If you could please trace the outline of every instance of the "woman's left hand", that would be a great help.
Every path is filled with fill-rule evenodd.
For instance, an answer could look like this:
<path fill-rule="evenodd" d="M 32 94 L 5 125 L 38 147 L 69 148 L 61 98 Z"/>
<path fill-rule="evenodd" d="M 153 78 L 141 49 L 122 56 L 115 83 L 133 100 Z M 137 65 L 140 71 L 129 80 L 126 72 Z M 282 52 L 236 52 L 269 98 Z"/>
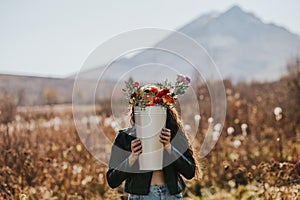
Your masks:
<path fill-rule="evenodd" d="M 163 128 L 161 132 L 160 139 L 160 141 L 169 152 L 171 151 L 171 146 L 170 142 L 171 138 L 171 130 L 166 128 Z"/>

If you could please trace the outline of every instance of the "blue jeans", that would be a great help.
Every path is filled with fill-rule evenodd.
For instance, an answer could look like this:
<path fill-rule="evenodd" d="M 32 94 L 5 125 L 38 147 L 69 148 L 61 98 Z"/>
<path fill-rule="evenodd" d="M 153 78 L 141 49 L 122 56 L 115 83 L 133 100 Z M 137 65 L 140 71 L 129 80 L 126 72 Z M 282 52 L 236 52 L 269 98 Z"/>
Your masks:
<path fill-rule="evenodd" d="M 128 199 L 129 200 L 182 200 L 182 193 L 181 193 L 174 195 L 170 195 L 166 185 L 162 185 L 158 186 L 156 185 L 151 185 L 150 187 L 150 191 L 148 195 L 143 195 L 129 194 Z"/>

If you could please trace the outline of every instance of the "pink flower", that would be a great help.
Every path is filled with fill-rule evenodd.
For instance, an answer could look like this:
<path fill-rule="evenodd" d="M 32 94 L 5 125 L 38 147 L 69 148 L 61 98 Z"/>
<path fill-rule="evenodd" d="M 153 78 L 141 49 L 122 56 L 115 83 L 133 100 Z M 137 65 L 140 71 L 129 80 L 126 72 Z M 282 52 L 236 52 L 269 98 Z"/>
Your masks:
<path fill-rule="evenodd" d="M 191 81 L 191 79 L 187 76 L 180 74 L 178 74 L 177 77 L 177 82 L 182 82 L 186 84 L 189 84 Z"/>

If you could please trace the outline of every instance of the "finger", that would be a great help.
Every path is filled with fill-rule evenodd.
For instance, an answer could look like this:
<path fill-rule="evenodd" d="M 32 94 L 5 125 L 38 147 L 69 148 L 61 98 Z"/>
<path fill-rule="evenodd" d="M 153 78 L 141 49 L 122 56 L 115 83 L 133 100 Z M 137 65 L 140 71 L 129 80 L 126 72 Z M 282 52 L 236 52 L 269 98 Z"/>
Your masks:
<path fill-rule="evenodd" d="M 135 153 L 139 155 L 142 153 L 142 149 L 136 152 Z"/>
<path fill-rule="evenodd" d="M 131 143 L 132 144 L 136 143 L 140 141 L 141 140 L 137 138 L 137 139 L 132 140 Z"/>
<path fill-rule="evenodd" d="M 160 139 L 160 142 L 164 145 L 166 145 L 170 142 Z"/>
<path fill-rule="evenodd" d="M 164 146 L 168 144 L 170 144 L 170 142 L 163 140 L 160 139 L 160 141 Z"/>
<path fill-rule="evenodd" d="M 142 147 L 142 145 L 143 144 L 139 143 L 137 144 L 132 148 L 137 149 L 138 149 Z"/>
<path fill-rule="evenodd" d="M 138 149 L 142 147 L 142 144 L 140 143 L 138 144 L 137 144 L 131 148 L 135 149 Z"/>
<path fill-rule="evenodd" d="M 137 142 L 135 143 L 134 143 L 130 146 L 135 147 L 141 145 L 141 142 Z"/>
<path fill-rule="evenodd" d="M 141 144 L 141 141 L 139 140 L 133 142 L 132 141 L 131 146 L 134 147 Z"/>
<path fill-rule="evenodd" d="M 138 146 L 132 149 L 133 152 L 137 152 L 141 150 L 142 150 L 142 146 Z"/>
<path fill-rule="evenodd" d="M 169 132 L 171 132 L 171 130 L 167 128 L 162 128 L 162 131 Z"/>
<path fill-rule="evenodd" d="M 170 140 L 170 137 L 169 136 L 161 135 L 160 134 L 160 138 L 166 140 Z"/>
<path fill-rule="evenodd" d="M 162 133 L 167 134 L 167 135 L 171 135 L 171 132 L 169 131 L 162 130 L 161 134 Z"/>
<path fill-rule="evenodd" d="M 167 130 L 163 130 L 161 131 L 169 134 L 172 132 Z"/>
<path fill-rule="evenodd" d="M 160 137 L 160 140 L 162 140 L 166 142 L 170 142 L 170 139 L 165 137 Z"/>
<path fill-rule="evenodd" d="M 163 131 L 160 135 L 160 136 L 169 137 L 170 139 L 170 134 L 166 133 L 163 133 Z"/>
<path fill-rule="evenodd" d="M 161 134 L 160 137 L 165 138 L 166 138 L 170 139 L 170 135 Z"/>
<path fill-rule="evenodd" d="M 138 150 L 140 151 L 132 152 L 134 155 L 138 155 L 142 153 L 142 149 Z"/>

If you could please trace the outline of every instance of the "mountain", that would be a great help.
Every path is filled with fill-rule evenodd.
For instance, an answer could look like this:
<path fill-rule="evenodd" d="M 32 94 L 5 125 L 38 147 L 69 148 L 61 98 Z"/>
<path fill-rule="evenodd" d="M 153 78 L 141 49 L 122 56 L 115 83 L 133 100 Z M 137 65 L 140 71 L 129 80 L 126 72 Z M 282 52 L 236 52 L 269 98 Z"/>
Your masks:
<path fill-rule="evenodd" d="M 240 79 L 273 80 L 279 78 L 285 70 L 286 63 L 292 58 L 300 54 L 300 37 L 277 25 L 264 23 L 253 14 L 245 12 L 239 6 L 235 6 L 217 17 L 212 18 L 205 24 L 201 26 L 195 27 L 197 20 L 191 23 L 179 30 L 193 38 L 203 45 L 208 51 L 220 69 L 221 73 L 226 77 L 230 77 L 234 79 Z"/>
<path fill-rule="evenodd" d="M 284 28 L 273 24 L 266 24 L 253 14 L 244 11 L 238 6 L 234 6 L 223 13 L 212 13 L 203 15 L 182 27 L 177 31 L 190 37 L 203 46 L 216 64 L 223 78 L 229 78 L 234 81 L 245 80 L 250 80 L 269 81 L 278 79 L 285 71 L 286 63 L 300 54 L 300 37 Z M 173 55 L 169 52 L 147 49 L 129 58 L 123 57 L 113 63 L 108 71 L 104 72 L 103 75 L 106 79 L 119 79 L 126 72 L 131 71 L 125 75 L 126 78 L 130 76 L 147 79 L 147 77 L 160 76 L 162 78 L 167 74 L 175 74 L 178 72 L 190 75 L 194 75 L 195 71 L 188 61 L 179 56 Z M 176 50 L 189 49 L 189 44 L 179 40 L 178 35 L 174 34 L 170 34 L 154 46 L 155 48 L 178 49 Z M 208 78 L 211 76 L 210 72 L 213 66 L 203 53 L 195 52 L 191 50 L 188 56 L 192 58 L 203 57 L 203 60 L 193 64 L 201 66 L 201 76 Z M 80 76 L 89 79 L 95 79 L 99 78 L 99 74 L 103 71 L 104 66 L 83 72 Z M 132 70 L 134 66 L 144 65 L 143 70 Z"/>

